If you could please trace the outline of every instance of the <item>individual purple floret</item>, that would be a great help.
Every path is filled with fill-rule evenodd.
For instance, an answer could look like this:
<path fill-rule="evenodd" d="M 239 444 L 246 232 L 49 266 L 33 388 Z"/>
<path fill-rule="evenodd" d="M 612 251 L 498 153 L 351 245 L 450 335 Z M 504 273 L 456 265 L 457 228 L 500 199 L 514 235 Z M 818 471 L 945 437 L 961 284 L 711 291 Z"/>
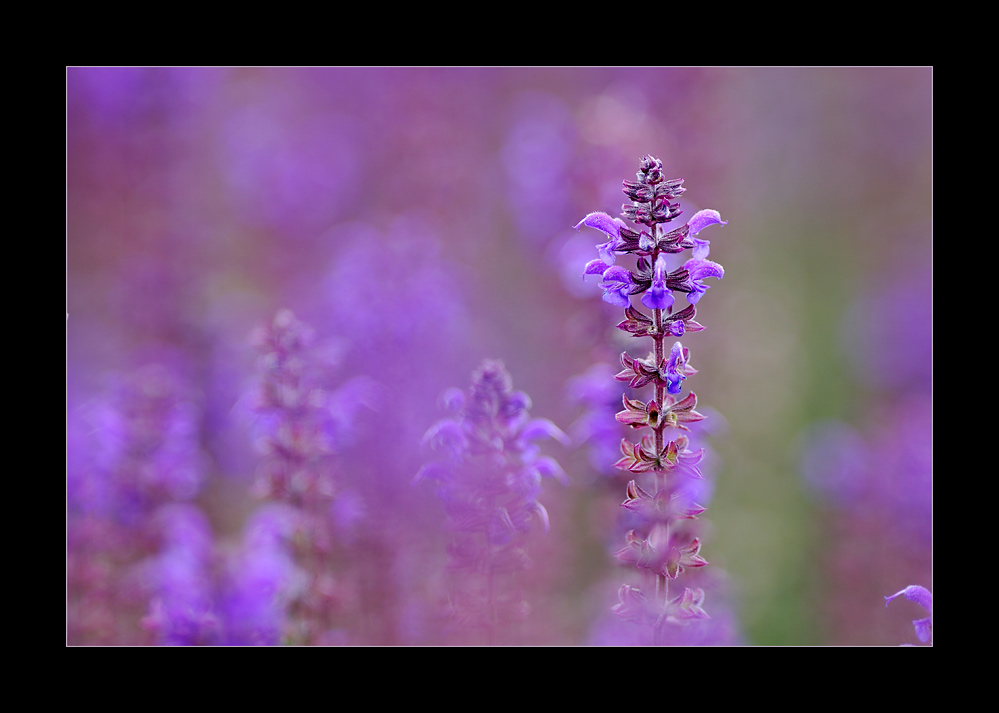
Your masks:
<path fill-rule="evenodd" d="M 681 179 L 665 180 L 660 160 L 648 155 L 642 159 L 636 181 L 624 181 L 623 190 L 631 202 L 622 206 L 622 218 L 635 224 L 633 229 L 624 220 L 593 212 L 576 225 L 597 228 L 610 239 L 597 246 L 599 257 L 586 264 L 584 274 L 602 274 L 603 300 L 625 309 L 625 319 L 616 326 L 636 337 L 652 338 L 653 351 L 643 359 L 621 354 L 622 371 L 614 376 L 636 390 L 650 385 L 655 390 L 648 402 L 623 395 L 624 409 L 615 415 L 617 421 L 633 429 L 649 429 L 636 444 L 624 438 L 621 443 L 622 456 L 614 465 L 644 480 L 630 480 L 623 505 L 640 525 L 628 531 L 625 546 L 616 553 L 617 558 L 637 569 L 644 581 L 644 586 L 622 585 L 614 611 L 622 617 L 652 629 L 652 643 L 664 643 L 666 626 L 708 618 L 702 606 L 704 591 L 687 586 L 679 596 L 670 596 L 670 583 L 686 570 L 700 568 L 709 563 L 700 555 L 701 541 L 689 524 L 705 510 L 690 497 L 689 482 L 702 478 L 698 465 L 705 449 L 690 450 L 686 435 L 667 439 L 666 429 L 688 430 L 687 425 L 705 417 L 693 409 L 698 401 L 693 393 L 679 399 L 684 379 L 698 372 L 690 366 L 689 350 L 676 340 L 667 352 L 666 341 L 704 328 L 694 320 L 696 305 L 708 289 L 705 278 L 723 278 L 723 266 L 707 259 L 709 242 L 696 237 L 707 226 L 726 223 L 716 210 L 700 210 L 685 225 L 671 231 L 663 227 L 682 213 L 674 200 L 685 191 Z M 667 256 L 692 249 L 694 255 L 680 267 L 670 271 Z M 636 258 L 634 271 L 617 263 L 617 257 L 628 253 Z M 675 292 L 685 293 L 688 306 L 674 314 Z M 632 305 L 630 296 L 638 294 L 649 315 Z"/>
<path fill-rule="evenodd" d="M 709 277 L 720 279 L 724 276 L 724 271 L 721 265 L 709 260 L 693 258 L 684 264 L 683 269 L 687 272 L 690 285 L 687 296 L 689 304 L 696 304 L 710 286 L 702 282 Z"/>
<path fill-rule="evenodd" d="M 692 216 L 687 225 L 689 232 L 689 237 L 695 245 L 693 249 L 693 257 L 696 259 L 705 259 L 709 253 L 709 241 L 700 239 L 694 237 L 704 228 L 714 224 L 727 225 L 727 221 L 723 221 L 718 211 L 707 209 L 700 211 Z"/>
<path fill-rule="evenodd" d="M 928 643 L 932 637 L 932 594 L 925 588 L 919 585 L 911 585 L 889 596 L 885 596 L 886 606 L 897 597 L 902 596 L 908 600 L 916 603 L 925 609 L 930 616 L 914 620 L 913 623 L 917 637 L 922 643 Z"/>
<path fill-rule="evenodd" d="M 598 254 L 608 266 L 615 263 L 614 251 L 620 249 L 622 245 L 620 231 L 622 227 L 627 228 L 626 224 L 619 218 L 613 218 L 606 213 L 596 212 L 588 215 L 574 227 L 578 230 L 583 225 L 595 228 L 606 234 L 610 238 L 607 242 L 597 246 Z"/>
<path fill-rule="evenodd" d="M 630 305 L 630 295 L 635 285 L 631 272 L 624 268 L 614 265 L 602 271 L 603 278 L 600 283 L 600 287 L 604 290 L 603 300 L 611 304 L 623 307 Z"/>
<path fill-rule="evenodd" d="M 668 309 L 672 307 L 674 300 L 672 293 L 666 286 L 667 264 L 665 254 L 661 252 L 654 263 L 652 284 L 642 298 L 642 304 L 650 309 Z"/>
<path fill-rule="evenodd" d="M 465 392 L 449 389 L 442 399 L 452 416 L 433 425 L 422 440 L 437 459 L 423 466 L 415 479 L 433 481 L 447 513 L 446 529 L 452 538 L 448 547 L 448 569 L 453 576 L 449 594 L 452 619 L 459 626 L 483 631 L 486 643 L 498 643 L 501 623 L 524 617 L 528 607 L 518 586 L 518 574 L 528 565 L 524 539 L 535 521 L 548 530 L 548 513 L 539 501 L 542 479 L 549 476 L 564 481 L 565 474 L 554 459 L 542 455 L 535 441 L 551 437 L 568 444 L 568 437 L 549 420 L 529 418 L 530 398 L 524 393 L 513 389 L 511 377 L 499 361 L 486 361 L 474 372 L 470 388 Z"/>
<path fill-rule="evenodd" d="M 681 383 L 686 377 L 685 371 L 687 364 L 688 352 L 678 340 L 672 347 L 667 363 L 666 373 L 667 391 L 671 394 L 679 394 L 681 390 Z"/>

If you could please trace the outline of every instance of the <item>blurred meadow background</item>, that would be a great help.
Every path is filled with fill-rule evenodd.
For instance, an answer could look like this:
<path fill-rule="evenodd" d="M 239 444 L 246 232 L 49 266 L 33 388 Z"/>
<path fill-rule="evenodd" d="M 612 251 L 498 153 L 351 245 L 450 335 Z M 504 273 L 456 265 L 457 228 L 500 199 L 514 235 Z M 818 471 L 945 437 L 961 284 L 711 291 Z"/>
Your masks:
<path fill-rule="evenodd" d="M 684 178 L 683 220 L 702 208 L 717 209 L 728 224 L 704 232 L 725 272 L 696 306 L 705 331 L 683 337 L 699 373 L 687 380 L 705 414 L 709 499 L 701 526 L 711 628 L 697 643 L 764 645 L 894 645 L 917 642 L 911 622 L 925 613 L 912 602 L 883 599 L 911 583 L 932 588 L 931 366 L 932 68 L 67 68 L 67 640 L 68 644 L 279 643 L 286 613 L 252 599 L 267 581 L 279 595 L 291 563 L 256 557 L 276 543 L 260 523 L 275 515 L 255 485 L 268 460 L 257 446 L 267 419 L 253 408 L 262 373 L 259 331 L 289 313 L 311 329 L 325 393 L 337 394 L 326 413 L 333 488 L 328 571 L 320 586 L 330 626 L 315 643 L 355 645 L 442 645 L 456 643 L 446 622 L 444 510 L 430 486 L 412 483 L 427 457 L 423 434 L 446 414 L 439 396 L 450 387 L 465 388 L 483 359 L 499 359 L 531 401 L 531 416 L 550 419 L 573 439 L 538 444 L 566 471 L 568 485 L 546 478 L 541 495 L 551 530 L 532 529 L 526 593 L 532 611 L 499 642 L 514 645 L 621 644 L 607 618 L 624 572 L 612 553 L 622 544 L 616 524 L 627 478 L 609 468 L 600 446 L 620 441 L 618 355 L 638 344 L 614 326 L 622 317 L 582 270 L 605 237 L 575 224 L 592 211 L 617 215 L 643 155 L 660 157 L 668 178 Z M 606 373 L 609 404 L 584 392 L 580 375 Z"/>

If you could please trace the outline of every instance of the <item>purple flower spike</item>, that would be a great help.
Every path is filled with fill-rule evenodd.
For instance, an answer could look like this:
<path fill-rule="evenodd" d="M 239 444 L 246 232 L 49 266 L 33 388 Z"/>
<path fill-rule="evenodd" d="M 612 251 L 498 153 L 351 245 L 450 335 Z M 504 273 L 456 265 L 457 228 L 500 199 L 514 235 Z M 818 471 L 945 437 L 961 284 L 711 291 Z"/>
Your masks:
<path fill-rule="evenodd" d="M 691 304 L 696 304 L 700 298 L 707 290 L 709 286 L 702 283 L 702 280 L 708 277 L 712 277 L 720 279 L 724 276 L 724 270 L 721 265 L 712 261 L 703 259 L 692 258 L 685 263 L 683 267 L 688 272 L 692 290 L 687 296 L 687 301 Z"/>
<path fill-rule="evenodd" d="M 707 209 L 700 211 L 690 218 L 687 224 L 689 231 L 688 236 L 694 244 L 693 255 L 694 259 L 705 259 L 709 253 L 709 241 L 694 238 L 698 232 L 710 225 L 716 224 L 727 225 L 727 221 L 722 220 L 718 211 Z"/>
<path fill-rule="evenodd" d="M 615 263 L 614 250 L 618 249 L 622 243 L 620 236 L 620 228 L 628 226 L 619 218 L 615 218 L 603 212 L 595 212 L 589 214 L 581 221 L 574 226 L 577 231 L 582 224 L 594 228 L 606 234 L 611 240 L 596 247 L 603 261 L 610 265 Z"/>
<path fill-rule="evenodd" d="M 611 266 L 604 273 L 600 286 L 604 291 L 603 298 L 606 302 L 622 307 L 630 307 L 630 295 L 634 282 L 630 271 L 620 266 Z"/>
<path fill-rule="evenodd" d="M 674 302 L 673 292 L 666 288 L 665 280 L 668 268 L 666 263 L 665 254 L 660 254 L 657 258 L 655 264 L 652 283 L 650 287 L 642 297 L 642 304 L 651 309 L 667 309 L 671 308 Z"/>
<path fill-rule="evenodd" d="M 634 337 L 647 337 L 653 341 L 652 352 L 644 359 L 621 353 L 622 370 L 613 377 L 635 389 L 648 386 L 654 389 L 646 400 L 622 395 L 624 409 L 615 413 L 615 421 L 631 429 L 645 429 L 638 444 L 622 438 L 619 459 L 611 464 L 636 476 L 629 484 L 624 505 L 636 526 L 627 533 L 625 547 L 616 553 L 617 558 L 643 571 L 644 592 L 625 583 L 619 590 L 619 602 L 613 609 L 620 617 L 651 629 L 651 644 L 663 645 L 676 640 L 676 632 L 696 620 L 709 619 L 703 608 L 704 590 L 671 583 L 686 570 L 703 567 L 709 563 L 699 555 L 700 544 L 693 522 L 705 509 L 695 502 L 693 492 L 704 492 L 704 476 L 699 467 L 705 448 L 691 448 L 687 436 L 672 436 L 673 430 L 690 431 L 689 425 L 704 420 L 705 416 L 694 410 L 698 400 L 692 392 L 680 398 L 683 380 L 698 372 L 689 364 L 690 353 L 678 340 L 667 350 L 670 341 L 705 328 L 695 320 L 696 303 L 708 288 L 701 282 L 707 277 L 723 278 L 723 266 L 708 260 L 709 242 L 695 237 L 709 225 L 726 225 L 717 210 L 700 210 L 682 227 L 671 230 L 664 226 L 682 214 L 677 199 L 684 191 L 682 178 L 666 180 L 661 161 L 649 154 L 641 159 L 636 181 L 623 181 L 623 191 L 631 202 L 622 206 L 621 216 L 637 226 L 632 227 L 603 213 L 591 213 L 580 223 L 602 230 L 611 240 L 598 247 L 601 257 L 586 264 L 585 274 L 600 274 L 604 300 L 624 308 L 624 319 L 616 326 Z M 633 273 L 613 264 L 615 255 L 633 255 L 637 260 Z M 681 267 L 676 267 L 671 256 L 693 249 L 693 256 Z M 687 305 L 674 312 L 676 291 L 687 295 Z M 639 295 L 641 304 L 631 305 L 631 295 Z"/>
<path fill-rule="evenodd" d="M 913 620 L 913 624 L 918 638 L 923 643 L 929 642 L 932 636 L 932 594 L 924 587 L 917 585 L 911 585 L 891 595 L 885 597 L 886 605 L 899 596 L 903 596 L 907 599 L 920 605 L 929 613 L 929 617 Z"/>

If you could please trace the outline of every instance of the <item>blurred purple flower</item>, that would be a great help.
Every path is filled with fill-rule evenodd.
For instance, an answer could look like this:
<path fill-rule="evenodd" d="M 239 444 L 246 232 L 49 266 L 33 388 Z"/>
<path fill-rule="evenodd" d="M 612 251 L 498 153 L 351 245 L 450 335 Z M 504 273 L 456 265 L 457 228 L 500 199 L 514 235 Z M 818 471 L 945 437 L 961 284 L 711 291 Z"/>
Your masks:
<path fill-rule="evenodd" d="M 933 407 L 929 395 L 917 395 L 901 399 L 898 404 L 883 406 L 876 424 L 867 426 L 863 433 L 844 423 L 833 422 L 816 424 L 801 435 L 799 466 L 803 476 L 821 498 L 855 516 L 875 521 L 887 532 L 897 533 L 892 537 L 908 549 L 920 549 L 930 544 L 932 536 L 932 480 L 933 468 L 932 423 Z"/>
<path fill-rule="evenodd" d="M 432 480 L 448 514 L 447 529 L 453 536 L 448 549 L 448 568 L 461 574 L 452 587 L 451 604 L 455 620 L 487 630 L 488 641 L 494 642 L 496 616 L 519 618 L 525 607 L 512 579 L 501 589 L 496 577 L 514 577 L 527 565 L 524 537 L 535 518 L 548 530 L 548 512 L 539 501 L 542 477 L 566 478 L 560 466 L 553 459 L 543 456 L 533 442 L 542 438 L 554 438 L 568 444 L 566 435 L 548 420 L 529 418 L 530 398 L 522 392 L 513 390 L 511 377 L 500 362 L 487 360 L 474 372 L 470 389 L 461 397 L 449 391 L 447 401 L 456 415 L 431 426 L 424 438 L 424 446 L 439 457 L 419 470 L 415 481 Z M 483 576 L 490 581 L 486 587 L 479 580 Z"/>
<path fill-rule="evenodd" d="M 535 244 L 543 244 L 567 222 L 566 216 L 571 215 L 574 197 L 571 190 L 571 181 L 576 145 L 577 123 L 570 108 L 554 94 L 538 91 L 524 91 L 513 98 L 509 126 L 498 156 L 506 178 L 506 192 L 510 213 L 517 225 L 516 235 Z"/>
<path fill-rule="evenodd" d="M 224 622 L 225 643 L 229 645 L 276 645 L 282 642 L 288 622 L 288 605 L 300 596 L 306 585 L 308 575 L 295 564 L 291 550 L 291 543 L 300 518 L 294 509 L 284 503 L 270 503 L 263 506 L 252 515 L 245 526 L 241 550 L 227 561 L 227 569 L 222 581 L 219 608 L 220 615 Z"/>
<path fill-rule="evenodd" d="M 857 431 L 845 423 L 834 421 L 815 423 L 800 435 L 801 448 L 799 458 L 799 468 L 808 485 L 822 498 L 838 505 L 850 505 L 863 491 L 863 483 L 867 479 L 870 460 L 867 443 Z"/>
<path fill-rule="evenodd" d="M 150 364 L 132 372 L 114 375 L 110 392 L 85 406 L 82 415 L 90 427 L 90 441 L 78 445 L 89 449 L 86 468 L 77 476 L 86 480 L 73 484 L 74 474 L 70 476 L 70 493 L 77 493 L 84 499 L 71 505 L 94 509 L 103 515 L 123 521 L 135 522 L 146 516 L 158 505 L 176 500 L 189 500 L 197 495 L 203 482 L 205 463 L 199 440 L 200 404 L 198 394 L 172 369 L 162 364 Z"/>
<path fill-rule="evenodd" d="M 155 633 L 158 643 L 165 645 L 210 645 L 219 643 L 221 631 L 220 622 L 214 608 L 214 591 L 212 565 L 213 538 L 207 519 L 199 509 L 191 505 L 168 505 L 157 512 L 156 517 L 164 544 L 159 554 L 150 565 L 153 593 L 150 614 L 142 621 L 145 628 Z"/>
<path fill-rule="evenodd" d="M 338 422 L 334 418 L 335 393 L 323 387 L 329 377 L 315 347 L 315 331 L 287 309 L 278 312 L 268 326 L 255 330 L 251 339 L 260 352 L 258 367 L 260 374 L 256 384 L 236 408 L 251 421 L 253 442 L 257 450 L 265 457 L 259 472 L 256 487 L 259 493 L 298 504 L 311 500 L 331 497 L 334 489 L 328 461 L 336 449 L 338 438 Z"/>
<path fill-rule="evenodd" d="M 617 604 L 611 608 L 612 615 L 598 619 L 586 643 L 597 646 L 649 646 L 648 632 L 659 620 L 669 624 L 662 628 L 662 640 L 658 643 L 665 646 L 741 646 L 746 644 L 740 631 L 737 618 L 728 601 L 723 583 L 710 576 L 704 568 L 697 571 L 697 586 L 687 587 L 670 601 L 670 609 L 666 611 L 647 596 L 641 587 L 629 584 L 621 585 L 617 590 Z M 702 601 L 708 597 L 712 602 L 711 616 L 703 615 Z"/>
<path fill-rule="evenodd" d="M 570 403 L 582 409 L 582 413 L 570 429 L 573 443 L 579 446 L 586 445 L 588 458 L 592 467 L 601 475 L 610 476 L 616 474 L 613 465 L 620 455 L 620 443 L 623 433 L 620 426 L 613 418 L 621 403 L 620 392 L 613 382 L 614 371 L 609 364 L 601 363 L 592 366 L 587 372 L 570 378 L 565 385 Z"/>
<path fill-rule="evenodd" d="M 847 355 L 859 377 L 872 386 L 897 390 L 909 388 L 922 391 L 932 378 L 933 326 L 933 276 L 930 266 L 918 266 L 899 276 L 883 276 L 855 301 L 843 325 L 842 342 L 849 345 Z"/>
<path fill-rule="evenodd" d="M 634 531 L 629 531 L 626 536 L 626 545 L 616 553 L 616 557 L 621 561 L 633 564 L 639 568 L 648 570 L 657 575 L 674 579 L 687 568 L 703 567 L 709 563 L 698 554 L 700 549 L 700 541 L 697 537 L 688 541 L 686 537 L 677 533 L 671 533 L 663 520 L 652 524 L 651 530 L 647 537 L 643 537 Z"/>
<path fill-rule="evenodd" d="M 233 110 L 225 127 L 221 158 L 228 190 L 236 216 L 243 221 L 272 229 L 281 237 L 315 239 L 333 224 L 356 196 L 359 183 L 356 179 L 361 161 L 360 150 L 364 143 L 363 134 L 348 115 L 327 111 L 292 113 L 275 96 L 269 102 L 251 103 Z"/>
<path fill-rule="evenodd" d="M 252 419 L 256 447 L 263 456 L 254 487 L 257 496 L 292 506 L 294 514 L 294 558 L 308 576 L 308 585 L 284 599 L 295 612 L 287 618 L 284 634 L 290 643 L 319 644 L 350 638 L 341 628 L 341 591 L 338 576 L 354 562 L 341 563 L 332 553 L 338 544 L 355 543 L 370 511 L 363 493 L 338 481 L 346 474 L 340 450 L 353 441 L 358 412 L 364 408 L 379 406 L 384 393 L 370 377 L 359 376 L 337 385 L 335 365 L 309 325 L 297 318 L 289 309 L 280 310 L 268 325 L 254 331 L 253 340 L 260 352 L 258 381 L 237 408 Z M 281 553 L 270 547 L 270 558 L 260 566 L 272 566 Z M 351 493 L 343 502 L 337 502 L 343 492 Z M 286 521 L 275 521 L 284 528 Z"/>

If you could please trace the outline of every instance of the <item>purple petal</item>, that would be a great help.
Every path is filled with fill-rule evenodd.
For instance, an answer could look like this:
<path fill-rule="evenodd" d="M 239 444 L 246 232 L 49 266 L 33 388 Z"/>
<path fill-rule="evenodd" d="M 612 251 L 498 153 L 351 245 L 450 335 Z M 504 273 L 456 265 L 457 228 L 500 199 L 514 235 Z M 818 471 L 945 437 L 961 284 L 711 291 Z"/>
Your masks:
<path fill-rule="evenodd" d="M 605 291 L 602 297 L 603 300 L 618 307 L 627 307 L 631 304 L 629 292 L 626 288 L 621 288 L 617 289 L 604 287 Z"/>
<path fill-rule="evenodd" d="M 671 291 L 665 288 L 665 278 L 667 270 L 667 265 L 664 253 L 660 254 L 657 259 L 655 265 L 653 278 L 651 286 L 642 298 L 642 303 L 647 307 L 653 309 L 667 309 L 673 305 L 674 299 Z"/>
<path fill-rule="evenodd" d="M 670 355 L 667 362 L 666 377 L 668 394 L 676 394 L 680 393 L 681 387 L 681 381 L 687 377 L 684 374 L 686 363 L 687 354 L 681 343 L 677 340 L 671 349 Z"/>
<path fill-rule="evenodd" d="M 457 388 L 452 387 L 445 390 L 438 399 L 444 409 L 451 413 L 460 413 L 464 407 L 465 399 L 463 391 Z"/>
<path fill-rule="evenodd" d="M 903 596 L 907 599 L 920 605 L 932 615 L 932 594 L 924 587 L 917 585 L 910 585 L 890 596 L 885 597 L 886 605 L 899 596 Z M 927 643 L 932 635 L 932 616 L 912 621 L 918 638 L 922 643 Z"/>
<path fill-rule="evenodd" d="M 891 595 L 885 597 L 886 605 L 899 596 L 904 596 L 905 598 L 918 604 L 928 611 L 932 613 L 932 595 L 928 590 L 921 586 L 917 585 L 911 585 Z"/>
<path fill-rule="evenodd" d="M 683 267 L 688 271 L 690 279 L 694 281 L 703 279 L 709 277 L 714 277 L 720 279 L 724 276 L 724 268 L 719 264 L 709 260 L 699 259 L 694 258 L 687 261 Z"/>
<path fill-rule="evenodd" d="M 586 274 L 598 274 L 603 275 L 610 266 L 602 260 L 594 259 L 586 264 L 584 271 L 584 279 Z"/>
<path fill-rule="evenodd" d="M 630 292 L 633 281 L 630 271 L 620 266 L 612 266 L 606 270 L 600 285 L 604 292 L 603 299 L 609 303 L 617 306 L 626 307 L 630 305 Z"/>
<path fill-rule="evenodd" d="M 619 240 L 613 238 L 605 243 L 596 246 L 598 254 L 603 261 L 609 264 L 614 264 L 616 259 L 614 252 L 618 244 Z"/>
<path fill-rule="evenodd" d="M 692 252 L 693 257 L 697 259 L 705 259 L 709 255 L 710 247 L 709 241 L 696 238 L 692 238 L 694 245 Z"/>
<path fill-rule="evenodd" d="M 644 293 L 641 300 L 642 304 L 651 309 L 668 309 L 674 302 L 674 298 L 672 292 L 664 288 L 654 285 Z"/>
<path fill-rule="evenodd" d="M 581 225 L 596 228 L 610 237 L 615 239 L 620 237 L 620 228 L 626 226 L 620 218 L 614 218 L 607 214 L 602 212 L 595 212 L 589 214 L 581 221 L 574 226 L 577 231 Z"/>
<path fill-rule="evenodd" d="M 727 221 L 722 221 L 719 212 L 711 209 L 706 209 L 698 212 L 691 217 L 687 224 L 689 228 L 689 236 L 693 237 L 701 230 L 710 225 L 716 224 L 727 225 Z"/>
<path fill-rule="evenodd" d="M 930 617 L 914 620 L 913 623 L 917 637 L 921 642 L 926 643 L 930 641 L 932 630 L 932 618 Z"/>
<path fill-rule="evenodd" d="M 613 283 L 618 283 L 622 285 L 634 285 L 631 272 L 625 268 L 620 266 L 610 266 L 603 274 L 604 279 L 603 282 L 608 284 Z"/>

